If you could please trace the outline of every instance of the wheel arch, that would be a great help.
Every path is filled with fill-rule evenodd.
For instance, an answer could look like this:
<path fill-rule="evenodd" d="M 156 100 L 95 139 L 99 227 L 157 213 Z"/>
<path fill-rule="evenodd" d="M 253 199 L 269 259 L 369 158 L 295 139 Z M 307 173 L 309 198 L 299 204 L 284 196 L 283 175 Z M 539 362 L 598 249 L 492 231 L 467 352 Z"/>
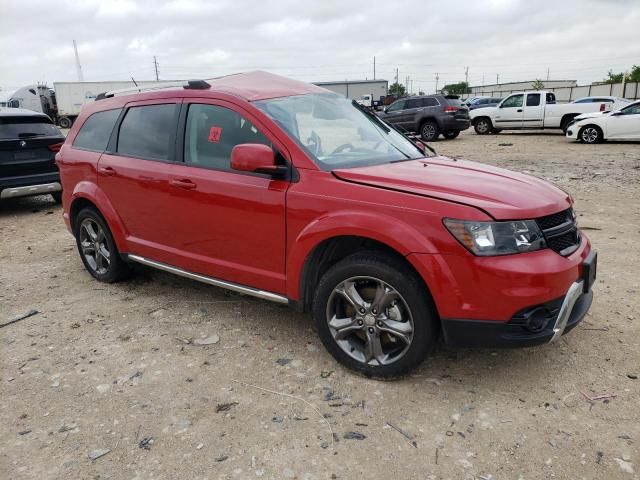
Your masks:
<path fill-rule="evenodd" d="M 126 236 L 124 227 L 117 213 L 102 190 L 96 185 L 90 182 L 80 182 L 76 186 L 73 192 L 69 208 L 69 220 L 71 228 L 71 232 L 75 235 L 75 221 L 78 214 L 83 208 L 90 207 L 95 208 L 105 221 L 109 228 L 118 249 L 121 253 L 126 251 L 125 247 L 126 243 Z"/>
<path fill-rule="evenodd" d="M 324 273 L 338 262 L 354 254 L 366 252 L 371 253 L 377 253 L 400 263 L 404 267 L 412 271 L 423 286 L 428 295 L 431 296 L 429 289 L 420 273 L 406 257 L 406 253 L 400 251 L 386 243 L 368 236 L 356 235 L 337 235 L 325 238 L 317 243 L 308 251 L 301 264 L 297 275 L 297 308 L 302 311 L 310 311 L 315 290 Z"/>

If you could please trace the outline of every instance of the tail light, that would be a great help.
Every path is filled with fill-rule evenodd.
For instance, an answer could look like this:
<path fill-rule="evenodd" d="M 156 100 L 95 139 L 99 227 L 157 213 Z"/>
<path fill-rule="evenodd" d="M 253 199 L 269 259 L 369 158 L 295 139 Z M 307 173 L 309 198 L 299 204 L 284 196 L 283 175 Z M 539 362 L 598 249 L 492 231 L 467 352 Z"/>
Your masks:
<path fill-rule="evenodd" d="M 54 143 L 56 144 L 52 144 L 48 145 L 48 149 L 52 152 L 59 152 L 61 148 L 63 145 L 63 143 Z"/>
<path fill-rule="evenodd" d="M 606 104 L 602 103 L 600 106 L 600 112 L 604 112 L 606 108 Z"/>
<path fill-rule="evenodd" d="M 447 113 L 451 113 L 455 112 L 459 110 L 459 108 L 455 106 L 446 106 L 445 108 L 444 106 L 443 112 Z"/>

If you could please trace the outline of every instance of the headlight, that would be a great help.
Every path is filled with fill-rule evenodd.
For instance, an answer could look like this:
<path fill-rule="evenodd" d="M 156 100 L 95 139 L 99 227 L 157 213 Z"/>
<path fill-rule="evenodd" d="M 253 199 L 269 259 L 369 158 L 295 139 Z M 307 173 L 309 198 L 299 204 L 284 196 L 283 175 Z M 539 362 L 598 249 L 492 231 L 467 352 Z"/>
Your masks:
<path fill-rule="evenodd" d="M 544 238 L 536 222 L 532 220 L 496 222 L 482 222 L 445 219 L 444 224 L 453 236 L 465 247 L 474 254 L 480 256 L 497 256 L 538 250 L 547 247 Z"/>

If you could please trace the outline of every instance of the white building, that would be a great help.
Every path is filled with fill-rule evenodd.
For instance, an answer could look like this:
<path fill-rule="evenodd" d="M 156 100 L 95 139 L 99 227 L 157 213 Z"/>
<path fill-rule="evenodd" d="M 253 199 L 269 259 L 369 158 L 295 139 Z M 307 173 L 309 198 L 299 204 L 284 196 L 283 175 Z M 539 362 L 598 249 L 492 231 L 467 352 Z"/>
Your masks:
<path fill-rule="evenodd" d="M 366 94 L 372 94 L 375 100 L 379 100 L 381 96 L 386 96 L 388 93 L 388 80 L 357 80 L 355 81 L 318 82 L 312 82 L 316 85 L 327 89 L 351 99 L 357 99 Z"/>

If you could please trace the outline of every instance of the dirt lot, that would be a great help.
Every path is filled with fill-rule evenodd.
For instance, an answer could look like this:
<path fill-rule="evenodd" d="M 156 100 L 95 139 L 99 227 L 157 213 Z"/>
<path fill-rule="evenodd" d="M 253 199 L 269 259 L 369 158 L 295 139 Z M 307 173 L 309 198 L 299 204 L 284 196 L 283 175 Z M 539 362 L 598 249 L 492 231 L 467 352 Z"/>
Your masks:
<path fill-rule="evenodd" d="M 580 223 L 599 251 L 599 273 L 592 310 L 585 321 L 557 344 L 524 350 L 453 350 L 442 347 L 412 376 L 392 383 L 368 380 L 343 369 L 322 349 L 310 319 L 288 308 L 242 296 L 166 274 L 141 268 L 128 282 L 108 286 L 94 281 L 83 269 L 72 238 L 63 225 L 60 208 L 44 197 L 11 201 L 0 204 L 0 323 L 34 309 L 40 313 L 0 329 L 0 478 L 25 479 L 249 479 L 383 479 L 640 479 L 640 252 L 637 239 L 640 232 L 640 144 L 611 143 L 593 146 L 569 144 L 558 134 L 506 134 L 482 137 L 466 131 L 457 140 L 435 143 L 439 152 L 524 171 L 549 179 L 574 195 Z M 586 396 L 611 395 L 595 401 Z"/>

